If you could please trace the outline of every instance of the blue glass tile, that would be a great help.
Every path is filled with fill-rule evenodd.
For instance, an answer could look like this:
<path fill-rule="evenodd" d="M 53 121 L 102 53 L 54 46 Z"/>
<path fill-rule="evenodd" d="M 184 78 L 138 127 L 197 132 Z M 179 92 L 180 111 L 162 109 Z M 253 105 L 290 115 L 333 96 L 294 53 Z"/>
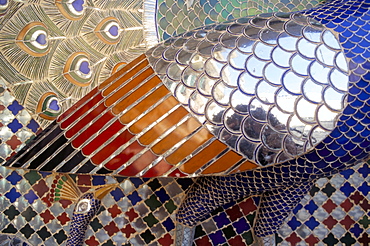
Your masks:
<path fill-rule="evenodd" d="M 364 182 L 358 189 L 359 190 L 363 193 L 364 196 L 367 196 L 370 191 L 370 186 L 368 182 Z M 368 172 L 367 177 L 369 174 Z"/>
<path fill-rule="evenodd" d="M 8 109 L 14 114 L 12 115 L 17 115 L 19 111 L 21 111 L 23 108 L 24 107 L 17 102 L 18 101 L 13 101 L 13 103 L 12 104 L 8 106 Z"/>
<path fill-rule="evenodd" d="M 35 191 L 31 190 L 25 195 L 24 196 L 29 203 L 32 204 L 36 199 L 37 201 L 38 197 L 34 192 Z"/>
<path fill-rule="evenodd" d="M 364 164 L 359 170 L 358 168 L 359 174 L 360 172 L 365 179 L 370 173 L 370 168 L 368 163 L 364 163 Z"/>
<path fill-rule="evenodd" d="M 230 220 L 228 218 L 226 213 L 224 212 L 222 212 L 217 215 L 213 217 L 213 219 L 216 223 L 218 228 L 222 228 L 225 224 L 226 225 L 230 223 Z"/>
<path fill-rule="evenodd" d="M 356 145 L 354 143 L 350 142 L 348 143 L 343 146 L 345 150 L 349 150 L 347 151 L 354 149 Z"/>
<path fill-rule="evenodd" d="M 346 156 L 340 157 L 340 161 L 344 163 L 349 162 L 351 160 L 351 156 L 347 155 Z"/>
<path fill-rule="evenodd" d="M 339 149 L 334 151 L 334 154 L 338 157 L 339 157 L 343 156 L 347 154 L 347 151 L 342 148 Z"/>
<path fill-rule="evenodd" d="M 15 171 L 14 171 L 6 178 L 12 185 L 16 185 L 22 178 L 22 176 L 21 176 Z"/>
<path fill-rule="evenodd" d="M 12 188 L 9 192 L 5 194 L 5 198 L 6 197 L 11 201 L 9 202 L 13 203 L 22 195 L 18 192 L 17 192 L 15 188 Z"/>
<path fill-rule="evenodd" d="M 318 209 L 318 207 L 312 199 L 305 207 L 306 211 L 307 209 L 311 215 Z"/>
<path fill-rule="evenodd" d="M 349 41 L 347 41 L 341 45 L 343 46 L 343 47 L 347 49 L 351 49 L 356 46 L 355 45 L 355 44 L 348 40 Z"/>
<path fill-rule="evenodd" d="M 355 236 L 355 237 L 359 238 L 361 234 L 363 231 L 363 229 L 359 226 L 360 225 L 356 223 L 350 230 L 350 232 L 352 232 Z"/>
<path fill-rule="evenodd" d="M 241 234 L 251 229 L 250 225 L 249 224 L 245 218 L 243 217 L 241 217 L 238 221 L 234 222 L 233 225 L 236 230 L 238 234 Z"/>
<path fill-rule="evenodd" d="M 343 32 L 340 34 L 347 38 L 351 37 L 353 34 L 350 30 L 347 30 Z M 345 28 L 342 28 L 342 32 L 343 30 Z"/>
<path fill-rule="evenodd" d="M 291 227 L 293 231 L 297 229 L 301 224 L 301 222 L 297 220 L 297 219 L 296 217 L 292 217 L 292 218 L 287 224 Z"/>
<path fill-rule="evenodd" d="M 115 201 L 119 201 L 123 196 L 124 198 L 124 194 L 121 189 L 117 187 L 115 190 L 111 191 L 111 193 L 110 193 L 113 197 L 115 200 Z"/>
<path fill-rule="evenodd" d="M 105 178 L 104 176 L 92 176 L 92 184 L 95 185 L 104 185 L 106 183 Z"/>
<path fill-rule="evenodd" d="M 226 238 L 223 235 L 222 231 L 220 230 L 213 233 L 209 234 L 209 237 L 213 243 L 213 245 L 218 245 L 222 244 L 226 242 Z"/>
<path fill-rule="evenodd" d="M 304 224 L 312 230 L 314 230 L 320 223 L 316 221 L 317 220 L 313 217 L 311 217 L 308 221 L 304 222 L 306 223 Z"/>
<path fill-rule="evenodd" d="M 170 199 L 169 195 L 166 192 L 164 188 L 161 188 L 161 189 L 155 192 L 155 193 L 161 202 L 163 203 Z"/>
<path fill-rule="evenodd" d="M 142 179 L 138 178 L 131 178 L 130 180 L 134 185 L 137 189 L 141 184 L 143 184 L 144 183 Z"/>
<path fill-rule="evenodd" d="M 8 124 L 8 126 L 11 130 L 14 134 L 15 133 L 20 129 L 23 127 L 22 124 L 19 123 L 18 119 L 13 119 L 13 121 L 12 122 Z"/>
<path fill-rule="evenodd" d="M 137 191 L 134 191 L 133 193 L 127 196 L 131 202 L 133 206 L 134 205 L 135 205 L 142 200 L 138 194 Z"/>
<path fill-rule="evenodd" d="M 175 227 L 173 220 L 169 217 L 164 221 L 163 220 L 162 224 L 166 229 L 168 232 L 174 229 Z"/>
<path fill-rule="evenodd" d="M 28 125 L 27 126 L 28 128 L 32 130 L 32 132 L 36 133 L 38 131 L 39 127 L 38 123 L 34 120 L 32 119 Z"/>
<path fill-rule="evenodd" d="M 345 185 L 344 183 L 340 189 L 347 197 L 353 192 L 355 191 L 355 188 L 352 187 L 350 183 L 346 182 Z"/>

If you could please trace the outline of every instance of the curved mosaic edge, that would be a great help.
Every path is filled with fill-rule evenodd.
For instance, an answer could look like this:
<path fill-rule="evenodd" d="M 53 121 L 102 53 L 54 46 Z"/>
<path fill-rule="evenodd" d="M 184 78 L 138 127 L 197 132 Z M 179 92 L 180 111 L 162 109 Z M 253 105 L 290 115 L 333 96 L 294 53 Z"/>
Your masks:
<path fill-rule="evenodd" d="M 145 41 L 148 48 L 152 47 L 153 46 L 159 42 L 159 36 L 156 24 L 157 23 L 156 18 L 157 20 L 157 0 L 145 0 L 143 4 L 143 17 L 144 37 Z"/>

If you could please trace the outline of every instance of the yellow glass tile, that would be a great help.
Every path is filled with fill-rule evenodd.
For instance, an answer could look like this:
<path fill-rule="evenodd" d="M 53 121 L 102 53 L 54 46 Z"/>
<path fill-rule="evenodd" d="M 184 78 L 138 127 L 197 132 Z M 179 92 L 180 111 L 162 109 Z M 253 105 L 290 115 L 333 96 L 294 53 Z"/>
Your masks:
<path fill-rule="evenodd" d="M 161 117 L 171 109 L 175 106 L 179 104 L 179 103 L 175 97 L 171 96 L 170 97 L 166 99 L 156 107 L 139 120 L 136 122 L 129 128 L 132 133 L 137 134 L 139 133 L 145 128 Z"/>
<path fill-rule="evenodd" d="M 113 107 L 112 112 L 117 115 L 127 108 L 129 106 L 136 102 L 139 99 L 144 96 L 157 85 L 161 82 L 160 78 L 156 76 L 155 76 L 144 84 L 135 90 L 125 98 Z"/>
<path fill-rule="evenodd" d="M 182 172 L 186 173 L 191 174 L 198 170 L 201 167 L 211 160 L 211 159 L 215 157 L 227 148 L 227 146 L 221 142 L 217 140 L 215 140 L 209 145 L 185 163 L 179 168 Z"/>
<path fill-rule="evenodd" d="M 155 154 L 160 155 L 164 153 L 171 148 L 180 141 L 186 137 L 202 125 L 194 118 L 189 118 L 189 119 L 176 128 L 176 129 L 169 134 L 163 139 L 155 145 L 152 148 L 152 150 Z"/>
<path fill-rule="evenodd" d="M 185 158 L 185 157 L 189 155 L 196 149 L 203 144 L 208 140 L 212 138 L 213 136 L 207 129 L 203 128 L 189 139 L 175 151 L 170 155 L 166 158 L 167 162 L 168 162 L 173 165 L 175 165 Z"/>
<path fill-rule="evenodd" d="M 120 76 L 127 71 L 133 67 L 138 63 L 142 61 L 142 60 L 146 58 L 145 54 L 144 54 L 142 55 L 141 55 L 132 61 L 124 67 L 123 68 L 119 70 L 102 83 L 99 85 L 99 89 L 101 89 L 108 85 L 110 83 L 118 77 Z"/>
<path fill-rule="evenodd" d="M 142 136 L 142 137 L 139 138 L 139 140 L 142 144 L 147 145 L 149 144 L 156 139 L 167 130 L 179 122 L 184 116 L 188 114 L 188 112 L 185 108 L 180 107 L 170 114 Z"/>
<path fill-rule="evenodd" d="M 135 75 L 142 69 L 146 67 L 148 64 L 148 62 L 146 59 L 131 70 L 124 75 L 119 79 L 108 87 L 103 91 L 103 96 L 106 96 L 119 87 L 134 76 Z M 150 67 L 142 72 L 135 78 L 133 80 L 129 81 L 129 83 L 119 90 L 128 91 L 130 91 L 124 88 L 128 86 L 128 85 L 132 85 L 130 87 L 131 89 L 146 78 L 151 74 L 153 73 L 153 71 Z M 122 94 L 121 92 L 118 94 L 123 95 L 127 93 Z"/>
<path fill-rule="evenodd" d="M 204 174 L 210 174 L 219 173 L 225 171 L 231 167 L 235 164 L 242 159 L 242 156 L 231 150 L 232 151 L 229 151 L 208 167 L 201 173 Z"/>
<path fill-rule="evenodd" d="M 169 90 L 164 86 L 163 85 L 160 87 L 152 93 L 145 97 L 145 99 L 139 103 L 122 116 L 121 115 L 120 120 L 123 124 L 127 124 L 133 120 L 138 116 L 141 114 L 151 106 L 157 102 L 161 99 L 166 95 L 169 94 Z"/>

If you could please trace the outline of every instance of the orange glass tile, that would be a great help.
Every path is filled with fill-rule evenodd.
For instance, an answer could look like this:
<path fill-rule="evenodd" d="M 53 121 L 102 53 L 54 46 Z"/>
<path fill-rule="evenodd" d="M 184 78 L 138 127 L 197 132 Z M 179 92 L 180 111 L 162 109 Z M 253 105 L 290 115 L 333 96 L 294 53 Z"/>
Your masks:
<path fill-rule="evenodd" d="M 114 152 L 120 147 L 127 142 L 134 136 L 126 130 L 114 139 L 107 145 L 92 157 L 91 160 L 93 163 L 97 165 L 100 164 L 110 156 Z"/>
<path fill-rule="evenodd" d="M 152 148 L 152 150 L 155 154 L 160 155 L 164 153 L 171 148 L 180 141 L 185 138 L 194 131 L 202 125 L 194 118 L 189 118 L 189 119 L 180 125 L 180 126 L 176 127 L 174 131 L 173 131 L 163 139 L 155 145 Z"/>
<path fill-rule="evenodd" d="M 257 168 L 258 166 L 258 165 L 249 161 L 246 161 L 244 162 L 236 169 L 231 173 L 235 173 L 240 171 L 244 171 Z"/>
<path fill-rule="evenodd" d="M 139 98 L 146 96 L 146 94 L 162 81 L 158 78 L 160 77 L 155 76 L 144 84 L 135 90 L 123 100 L 113 107 L 112 111 L 115 115 L 120 113 L 129 106 L 136 102 Z"/>
<path fill-rule="evenodd" d="M 158 157 L 148 150 L 141 156 L 136 160 L 120 172 L 119 173 L 120 175 L 129 176 L 134 176 L 136 175 L 145 168 L 149 165 Z"/>
<path fill-rule="evenodd" d="M 96 118 L 100 118 L 103 111 L 107 109 L 106 108 L 104 104 L 102 102 L 101 104 L 89 113 L 82 118 L 71 128 L 66 131 L 65 135 L 67 138 L 71 138 L 73 136 L 84 127 L 90 123 L 90 122 Z"/>
<path fill-rule="evenodd" d="M 170 155 L 166 158 L 167 162 L 168 162 L 173 165 L 175 165 L 185 158 L 185 157 L 189 155 L 197 148 L 208 140 L 212 138 L 213 136 L 208 130 L 203 128 L 189 139 L 175 151 Z"/>
<path fill-rule="evenodd" d="M 242 156 L 231 150 L 232 151 L 229 151 L 218 159 L 218 160 L 213 163 L 202 172 L 202 174 L 210 174 L 219 173 L 225 171 L 231 167 L 243 158 Z"/>
<path fill-rule="evenodd" d="M 95 88 L 87 94 L 76 103 L 71 106 L 71 107 L 58 117 L 57 121 L 59 122 L 66 118 L 66 117 L 72 113 L 84 103 L 92 98 L 98 91 L 98 90 L 99 89 Z"/>
<path fill-rule="evenodd" d="M 167 130 L 179 122 L 184 116 L 188 114 L 188 110 L 187 112 L 185 108 L 180 107 L 177 109 L 162 120 L 151 129 L 144 134 L 139 139 L 140 142 L 145 145 L 148 145 L 156 139 Z"/>
<path fill-rule="evenodd" d="M 110 170 L 116 170 L 128 161 L 134 156 L 145 148 L 136 141 L 135 141 L 132 143 L 127 147 L 120 153 L 113 158 L 108 162 L 104 166 Z M 147 160 L 151 161 L 148 163 L 150 164 L 153 159 L 153 157 L 152 157 Z"/>
<path fill-rule="evenodd" d="M 172 96 L 170 96 L 170 97 L 166 99 L 156 107 L 136 122 L 129 128 L 131 132 L 135 133 L 136 134 L 140 132 L 145 128 L 157 120 L 175 106 L 180 103 Z"/>
<path fill-rule="evenodd" d="M 166 95 L 169 94 L 169 90 L 164 86 L 163 85 L 160 87 L 152 93 L 146 96 L 144 100 L 139 103 L 122 116 L 121 115 L 120 119 L 123 124 L 127 124 L 133 120 L 138 116 L 143 113 L 150 107 L 161 99 Z"/>
<path fill-rule="evenodd" d="M 114 115 L 109 111 L 106 113 L 90 126 L 78 135 L 79 136 L 72 141 L 72 145 L 76 148 L 78 148 L 89 138 L 94 134 L 103 129 L 104 125 L 110 120 L 114 118 Z"/>
<path fill-rule="evenodd" d="M 181 166 L 180 169 L 183 172 L 190 174 L 194 173 L 197 170 L 219 154 L 224 150 L 228 147 L 227 146 L 221 142 L 217 140 L 215 140 L 209 145 L 204 149 L 197 154 Z"/>
<path fill-rule="evenodd" d="M 65 129 L 74 122 L 78 120 L 81 116 L 92 108 L 97 104 L 101 103 L 101 101 L 103 98 L 101 94 L 100 93 L 94 97 L 83 106 L 75 112 L 68 118 L 60 124 L 62 129 Z"/>
<path fill-rule="evenodd" d="M 106 96 L 119 87 L 134 76 L 135 75 L 142 69 L 146 67 L 148 64 L 148 62 L 146 59 L 131 70 L 129 71 L 119 79 L 108 87 L 103 91 L 103 95 Z M 129 84 L 131 83 L 132 85 L 132 81 L 134 80 L 137 82 L 130 88 L 132 88 L 137 85 L 138 81 L 142 81 L 151 74 L 150 70 L 153 71 L 152 69 L 146 69 L 137 77 L 130 81 L 129 80 Z M 120 93 L 121 96 L 127 94 L 125 93 Z M 130 91 L 126 89 L 125 91 Z"/>
<path fill-rule="evenodd" d="M 103 88 L 113 81 L 118 77 L 125 73 L 126 72 L 130 69 L 137 65 L 137 64 L 146 58 L 145 54 L 143 54 L 136 58 L 128 64 L 121 69 L 119 70 L 102 83 L 99 85 L 99 89 L 101 89 Z"/>

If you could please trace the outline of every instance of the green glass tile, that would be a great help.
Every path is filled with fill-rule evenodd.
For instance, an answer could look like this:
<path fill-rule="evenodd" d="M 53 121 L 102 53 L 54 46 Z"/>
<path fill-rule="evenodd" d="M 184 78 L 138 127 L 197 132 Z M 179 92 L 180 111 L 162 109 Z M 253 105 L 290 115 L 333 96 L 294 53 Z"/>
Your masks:
<path fill-rule="evenodd" d="M 330 233 L 323 241 L 326 245 L 330 246 L 334 246 L 338 244 L 339 241 L 336 239 L 332 233 Z"/>
<path fill-rule="evenodd" d="M 222 230 L 227 239 L 229 239 L 235 236 L 236 236 L 236 234 L 232 226 L 231 225 L 223 229 Z"/>
<path fill-rule="evenodd" d="M 53 235 L 56 240 L 60 246 L 60 244 L 63 244 L 61 243 L 67 239 L 67 235 L 65 234 L 64 230 L 60 230 L 59 232 Z"/>
<path fill-rule="evenodd" d="M 37 214 L 31 207 L 28 207 L 26 210 L 21 213 L 21 214 L 26 220 L 28 222 L 34 218 Z"/>
<path fill-rule="evenodd" d="M 154 236 L 148 228 L 145 232 L 140 235 L 144 240 L 147 244 L 154 240 L 155 238 Z"/>
<path fill-rule="evenodd" d="M 90 224 L 93 230 L 96 232 L 100 229 L 103 228 L 103 225 L 100 223 L 98 218 L 95 218 Z"/>
<path fill-rule="evenodd" d="M 354 245 L 355 242 L 356 244 L 356 241 L 349 232 L 347 232 L 344 237 L 343 237 L 339 240 L 346 245 L 344 246 L 349 246 Z"/>
<path fill-rule="evenodd" d="M 370 221 L 367 215 L 365 215 L 360 221 L 359 219 L 359 223 L 363 226 L 363 228 L 367 229 L 369 227 L 370 223 Z"/>
<path fill-rule="evenodd" d="M 151 227 L 159 222 L 153 215 L 151 212 L 149 215 L 144 218 L 144 220 L 147 224 L 150 228 Z"/>
<path fill-rule="evenodd" d="M 162 205 L 157 199 L 158 198 L 154 195 L 152 195 L 149 199 L 145 200 L 145 202 L 152 211 L 153 211 Z"/>
<path fill-rule="evenodd" d="M 165 207 L 170 214 L 172 214 L 174 210 L 175 211 L 177 208 L 177 207 L 174 203 L 172 199 L 168 201 L 165 205 Z"/>
<path fill-rule="evenodd" d="M 37 181 L 41 179 L 41 177 L 38 172 L 34 171 L 29 171 L 29 172 L 24 175 L 24 176 L 26 179 L 30 184 L 31 185 L 35 184 Z"/>
<path fill-rule="evenodd" d="M 247 245 L 251 245 L 254 241 L 252 232 L 250 231 L 243 233 L 242 236 L 247 244 Z"/>
<path fill-rule="evenodd" d="M 49 237 L 52 235 L 50 233 L 45 226 L 41 229 L 42 230 L 37 231 L 37 233 L 44 241 Z"/>
<path fill-rule="evenodd" d="M 255 218 L 255 213 L 251 213 L 253 214 L 248 214 L 246 217 L 251 226 L 253 226 Z"/>

